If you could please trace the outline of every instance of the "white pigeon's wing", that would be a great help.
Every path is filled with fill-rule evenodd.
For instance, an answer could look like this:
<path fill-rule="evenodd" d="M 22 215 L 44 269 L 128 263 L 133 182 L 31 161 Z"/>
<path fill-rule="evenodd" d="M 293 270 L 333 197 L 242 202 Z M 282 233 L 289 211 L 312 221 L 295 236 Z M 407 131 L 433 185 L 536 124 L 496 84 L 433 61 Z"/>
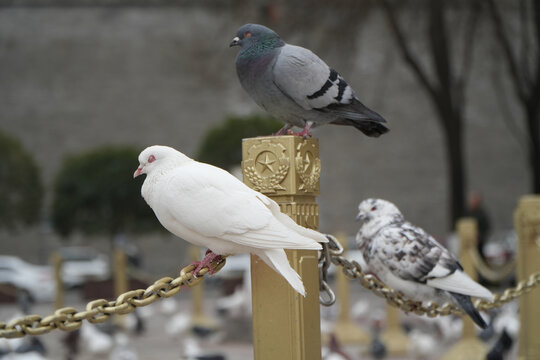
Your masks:
<path fill-rule="evenodd" d="M 273 70 L 274 82 L 279 89 L 287 96 L 292 99 L 303 108 L 307 110 L 317 109 L 321 110 L 333 105 L 350 104 L 354 97 L 354 93 L 352 89 L 345 81 L 335 70 L 330 68 L 326 63 L 309 50 L 301 47 L 287 44 L 282 49 L 274 65 Z"/>
<path fill-rule="evenodd" d="M 165 188 L 161 193 L 159 203 L 171 216 L 177 222 L 195 232 L 207 237 L 213 237 L 228 240 L 246 246 L 265 249 L 276 248 L 298 248 L 315 249 L 321 247 L 314 241 L 286 227 L 275 218 L 271 211 L 257 195 L 261 195 L 250 189 L 229 173 L 219 168 L 203 163 L 194 162 L 188 165 L 180 167 L 171 172 Z"/>
<path fill-rule="evenodd" d="M 398 226 L 394 226 L 383 228 L 377 236 L 377 247 L 381 247 L 377 253 L 380 259 L 393 274 L 403 279 L 423 283 L 432 279 L 447 277 L 457 270 L 462 270 L 461 266 L 451 254 L 422 229 L 413 226 L 408 223 L 403 223 Z"/>

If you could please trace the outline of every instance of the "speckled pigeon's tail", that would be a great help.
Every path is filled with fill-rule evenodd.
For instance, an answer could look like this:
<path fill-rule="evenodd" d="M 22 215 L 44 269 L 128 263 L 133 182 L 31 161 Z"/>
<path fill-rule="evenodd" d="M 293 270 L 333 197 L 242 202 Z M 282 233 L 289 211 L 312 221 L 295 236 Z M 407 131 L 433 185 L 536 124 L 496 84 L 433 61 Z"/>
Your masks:
<path fill-rule="evenodd" d="M 471 300 L 470 296 L 456 293 L 452 292 L 449 292 L 456 300 L 459 305 L 471 318 L 477 325 L 483 329 L 486 329 L 488 325 L 487 324 L 478 311 L 474 306 Z"/>

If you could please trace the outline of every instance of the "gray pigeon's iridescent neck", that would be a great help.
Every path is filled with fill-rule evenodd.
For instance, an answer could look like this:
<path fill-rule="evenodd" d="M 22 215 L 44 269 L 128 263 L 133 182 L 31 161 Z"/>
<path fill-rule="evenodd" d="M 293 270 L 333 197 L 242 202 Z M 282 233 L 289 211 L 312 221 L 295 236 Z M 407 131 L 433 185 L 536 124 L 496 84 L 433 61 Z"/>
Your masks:
<path fill-rule="evenodd" d="M 238 60 L 242 60 L 247 61 L 263 56 L 271 52 L 276 49 L 285 45 L 284 41 L 282 40 L 274 34 L 270 34 L 270 36 L 262 37 L 256 42 L 247 48 L 243 48 L 238 54 Z"/>

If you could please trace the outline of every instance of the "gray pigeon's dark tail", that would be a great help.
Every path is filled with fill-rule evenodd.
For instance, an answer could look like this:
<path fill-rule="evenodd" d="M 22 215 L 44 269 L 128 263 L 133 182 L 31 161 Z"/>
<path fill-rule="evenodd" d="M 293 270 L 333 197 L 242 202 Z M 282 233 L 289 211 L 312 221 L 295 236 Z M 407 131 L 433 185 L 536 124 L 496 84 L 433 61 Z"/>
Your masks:
<path fill-rule="evenodd" d="M 354 98 L 350 104 L 332 104 L 326 108 L 340 116 L 341 118 L 332 122 L 332 124 L 353 126 L 364 133 L 366 135 L 372 137 L 377 137 L 389 131 L 389 129 L 386 125 L 386 121 L 382 116 L 363 105 L 357 98 Z"/>
<path fill-rule="evenodd" d="M 351 121 L 351 125 L 362 132 L 366 135 L 370 137 L 378 137 L 383 134 L 389 131 L 389 128 L 383 124 L 375 122 L 367 121 Z"/>
<path fill-rule="evenodd" d="M 452 292 L 449 292 L 456 300 L 460 306 L 471 318 L 477 325 L 483 329 L 486 329 L 488 326 L 478 311 L 474 306 L 471 300 L 470 296 L 456 293 Z"/>

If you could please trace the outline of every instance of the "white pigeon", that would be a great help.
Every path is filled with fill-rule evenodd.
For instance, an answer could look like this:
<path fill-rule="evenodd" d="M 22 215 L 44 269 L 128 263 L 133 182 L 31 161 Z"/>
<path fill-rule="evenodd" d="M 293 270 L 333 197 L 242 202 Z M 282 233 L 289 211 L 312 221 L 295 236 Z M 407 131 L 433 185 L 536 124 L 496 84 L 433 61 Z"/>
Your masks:
<path fill-rule="evenodd" d="M 369 271 L 373 273 L 388 286 L 402 293 L 409 298 L 416 301 L 435 301 L 441 304 L 450 302 L 458 305 L 469 315 L 478 326 L 486 329 L 487 325 L 472 303 L 470 296 L 493 300 L 493 296 L 491 292 L 473 280 L 464 272 L 462 267 L 453 255 L 422 229 L 413 225 L 406 221 L 401 213 L 395 205 L 387 201 L 379 199 L 367 199 L 360 203 L 357 219 L 363 222 L 357 234 L 356 241 L 358 246 L 362 252 Z"/>
<path fill-rule="evenodd" d="M 283 249 L 298 249 L 321 250 L 320 242 L 327 242 L 326 237 L 316 231 L 299 226 L 289 217 L 281 212 L 277 203 L 266 196 L 251 189 L 235 177 L 226 171 L 208 164 L 197 162 L 171 147 L 155 145 L 143 150 L 139 156 L 140 165 L 134 173 L 134 178 L 142 174 L 147 175 L 141 190 L 142 195 L 162 225 L 172 233 L 196 245 L 208 248 L 207 256 L 200 262 L 195 270 L 195 275 L 203 266 L 209 266 L 212 260 L 221 255 L 248 253 L 256 254 L 269 266 L 285 278 L 296 291 L 305 297 L 305 289 L 299 275 L 292 269 Z"/>

